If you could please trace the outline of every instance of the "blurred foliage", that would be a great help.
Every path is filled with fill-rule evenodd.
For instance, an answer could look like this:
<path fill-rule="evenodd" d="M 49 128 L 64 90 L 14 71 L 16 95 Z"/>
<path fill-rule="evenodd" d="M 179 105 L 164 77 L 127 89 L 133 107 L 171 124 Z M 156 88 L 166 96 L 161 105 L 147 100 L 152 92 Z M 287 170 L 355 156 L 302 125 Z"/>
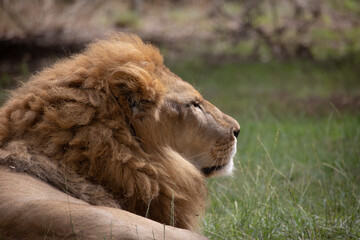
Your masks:
<path fill-rule="evenodd" d="M 312 59 L 341 58 L 360 54 L 360 1 L 356 0 L 254 0 L 250 1 L 240 0 L 214 0 L 210 1 L 200 0 L 169 0 L 165 1 L 155 0 L 131 0 L 121 1 L 109 0 L 105 1 L 95 0 L 90 2 L 83 0 L 32 0 L 28 1 L 12 0 L 0 0 L 0 39 L 19 39 L 32 41 L 41 45 L 62 45 L 75 42 L 82 44 L 108 32 L 115 31 L 123 31 L 137 33 L 144 39 L 175 50 L 177 56 L 182 53 L 224 55 L 266 61 L 273 59 L 305 58 Z"/>
<path fill-rule="evenodd" d="M 115 25 L 120 28 L 127 27 L 136 27 L 139 21 L 139 16 L 136 12 L 132 11 L 126 11 L 124 12 L 120 12 L 115 18 Z"/>
<path fill-rule="evenodd" d="M 357 54 L 360 49 L 360 43 L 358 40 L 360 37 L 360 11 L 360 2 L 355 0 L 340 1 L 336 0 L 325 1 L 319 0 L 288 0 L 284 1 L 280 0 L 256 0 L 254 1 L 217 1 L 217 5 L 213 9 L 213 16 L 222 16 L 225 20 L 221 22 L 217 25 L 217 31 L 223 34 L 229 38 L 235 48 L 246 39 L 250 39 L 254 41 L 251 56 L 260 59 L 266 60 L 271 59 L 305 58 L 310 59 L 321 59 L 342 57 Z M 230 21 L 232 23 L 231 27 L 225 27 L 224 23 Z M 233 7 L 234 3 L 238 5 L 237 8 Z M 265 45 L 267 52 L 262 49 Z M 243 49 L 239 53 L 243 53 Z"/>

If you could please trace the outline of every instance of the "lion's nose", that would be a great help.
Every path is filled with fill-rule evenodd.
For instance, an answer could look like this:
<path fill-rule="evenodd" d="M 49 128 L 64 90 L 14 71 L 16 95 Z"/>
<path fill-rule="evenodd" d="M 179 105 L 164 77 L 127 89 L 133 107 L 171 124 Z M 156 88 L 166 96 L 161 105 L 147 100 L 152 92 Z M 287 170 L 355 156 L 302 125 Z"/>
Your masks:
<path fill-rule="evenodd" d="M 236 138 L 237 138 L 240 132 L 240 129 L 236 129 L 238 130 L 234 130 L 233 133 Z"/>

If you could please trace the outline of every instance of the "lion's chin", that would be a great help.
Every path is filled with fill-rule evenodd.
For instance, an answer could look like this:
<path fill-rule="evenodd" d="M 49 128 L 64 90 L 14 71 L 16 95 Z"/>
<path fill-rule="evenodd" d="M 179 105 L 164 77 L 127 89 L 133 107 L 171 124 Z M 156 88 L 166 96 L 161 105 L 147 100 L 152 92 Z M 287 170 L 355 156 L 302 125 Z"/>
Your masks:
<path fill-rule="evenodd" d="M 231 175 L 233 171 L 234 167 L 233 159 L 236 153 L 236 147 L 237 143 L 236 138 L 232 148 L 232 149 L 225 164 L 202 168 L 201 170 L 206 177 L 215 176 L 224 176 Z"/>
<path fill-rule="evenodd" d="M 230 161 L 226 163 L 226 164 L 209 167 L 203 168 L 201 170 L 206 177 L 215 176 L 222 176 L 231 175 L 234 167 L 233 160 L 232 158 Z"/>

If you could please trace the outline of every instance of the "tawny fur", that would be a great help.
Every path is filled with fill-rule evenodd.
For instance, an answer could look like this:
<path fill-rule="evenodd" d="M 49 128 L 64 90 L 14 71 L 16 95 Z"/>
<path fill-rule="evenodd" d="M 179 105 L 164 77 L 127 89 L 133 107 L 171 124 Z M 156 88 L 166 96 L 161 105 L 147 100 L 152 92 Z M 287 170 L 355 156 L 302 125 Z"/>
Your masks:
<path fill-rule="evenodd" d="M 13 92 L 10 98 L 0 111 L 0 164 L 9 166 L 20 172 L 28 172 L 64 191 L 91 204 L 116 207 L 150 218 L 161 223 L 168 224 L 172 223 L 177 227 L 196 230 L 198 226 L 198 218 L 203 214 L 206 191 L 204 178 L 200 171 L 174 151 L 166 147 L 157 146 L 158 152 L 146 153 L 132 130 L 133 105 L 156 118 L 156 112 L 162 101 L 164 87 L 158 79 L 156 69 L 163 67 L 163 60 L 157 49 L 143 42 L 135 36 L 120 34 L 92 44 L 82 53 L 59 63 L 37 74 L 21 87 Z"/>

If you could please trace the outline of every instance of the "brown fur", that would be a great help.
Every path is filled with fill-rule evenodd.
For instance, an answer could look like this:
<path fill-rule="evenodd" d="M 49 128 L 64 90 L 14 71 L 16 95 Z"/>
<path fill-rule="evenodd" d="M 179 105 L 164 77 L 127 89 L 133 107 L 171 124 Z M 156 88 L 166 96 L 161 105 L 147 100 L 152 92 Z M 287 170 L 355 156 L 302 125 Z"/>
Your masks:
<path fill-rule="evenodd" d="M 207 172 L 213 171 L 213 166 L 230 164 L 237 144 L 233 133 L 240 129 L 236 121 L 221 112 L 205 100 L 188 84 L 170 72 L 163 64 L 163 60 L 157 49 L 148 44 L 144 44 L 138 37 L 132 35 L 118 34 L 106 40 L 98 41 L 90 45 L 83 53 L 62 61 L 34 76 L 20 88 L 13 92 L 10 98 L 0 111 L 0 164 L 9 166 L 19 172 L 27 172 L 71 195 L 91 204 L 123 209 L 165 224 L 172 224 L 177 227 L 193 230 L 198 229 L 198 218 L 204 213 L 206 190 L 204 176 L 200 170 L 207 167 Z M 195 101 L 201 102 L 201 111 L 190 104 Z M 207 157 L 202 156 L 206 146 Z"/>
<path fill-rule="evenodd" d="M 29 172 L 83 200 L 95 205 L 117 206 L 140 215 L 144 216 L 149 205 L 148 217 L 160 222 L 170 224 L 172 207 L 174 207 L 175 226 L 190 229 L 196 229 L 198 216 L 202 214 L 204 206 L 205 188 L 203 177 L 191 164 L 184 165 L 179 175 L 177 170 L 179 166 L 169 160 L 178 157 L 165 152 L 153 155 L 145 153 L 137 140 L 133 135 L 129 126 L 131 111 L 128 103 L 140 105 L 142 109 L 155 110 L 161 100 L 163 88 L 160 82 L 156 80 L 155 68 L 162 65 L 162 58 L 156 49 L 149 45 L 143 44 L 138 37 L 120 34 L 106 41 L 100 41 L 89 46 L 85 52 L 55 65 L 39 73 L 23 86 L 12 94 L 11 98 L 1 110 L 0 129 L 1 158 L 2 163 L 14 166 L 17 171 Z M 110 195 L 118 201 L 109 200 Z M 90 183 L 100 183 L 101 187 Z M 113 96 L 117 96 L 117 102 Z"/>

